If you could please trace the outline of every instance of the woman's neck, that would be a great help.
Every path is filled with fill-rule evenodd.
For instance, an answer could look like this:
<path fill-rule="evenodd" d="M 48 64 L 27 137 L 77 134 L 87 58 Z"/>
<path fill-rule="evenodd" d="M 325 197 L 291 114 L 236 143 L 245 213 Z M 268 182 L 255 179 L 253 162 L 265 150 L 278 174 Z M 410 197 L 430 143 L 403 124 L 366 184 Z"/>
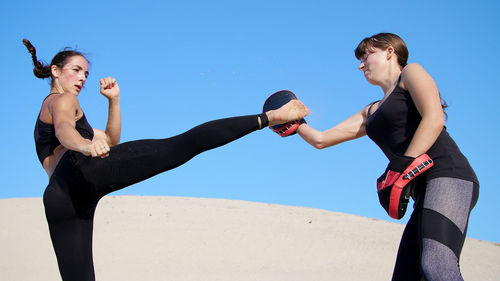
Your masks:
<path fill-rule="evenodd" d="M 379 85 L 382 89 L 384 93 L 384 97 L 388 96 L 396 87 L 399 81 L 399 78 L 401 74 L 401 69 L 398 67 L 397 69 L 393 68 L 389 70 L 386 76 L 386 80 L 385 78 Z"/>
<path fill-rule="evenodd" d="M 58 78 L 54 79 L 51 87 L 51 93 L 56 93 L 60 94 L 64 93 L 64 91 L 57 79 Z"/>

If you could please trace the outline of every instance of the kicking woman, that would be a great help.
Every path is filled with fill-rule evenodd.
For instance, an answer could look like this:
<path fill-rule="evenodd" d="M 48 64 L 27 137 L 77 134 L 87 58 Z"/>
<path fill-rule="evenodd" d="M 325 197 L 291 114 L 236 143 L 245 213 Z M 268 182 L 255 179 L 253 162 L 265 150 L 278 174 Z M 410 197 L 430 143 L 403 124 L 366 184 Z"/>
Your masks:
<path fill-rule="evenodd" d="M 413 181 L 412 196 L 415 201 L 414 210 L 402 236 L 392 280 L 463 280 L 459 268 L 459 259 L 465 238 L 470 212 L 476 203 L 479 191 L 479 182 L 468 162 L 448 133 L 445 126 L 445 116 L 438 88 L 429 74 L 418 64 L 407 64 L 408 51 L 404 42 L 399 36 L 389 33 L 381 33 L 362 40 L 355 50 L 355 57 L 360 60 L 359 68 L 369 83 L 381 87 L 384 95 L 381 100 L 371 103 L 360 111 L 328 130 L 321 132 L 304 123 L 299 126 L 297 132 L 306 142 L 319 149 L 328 147 L 367 135 L 378 145 L 390 161 L 388 168 L 379 181 L 379 194 L 384 193 L 382 189 L 392 184 L 390 177 L 396 175 L 392 182 L 401 174 L 416 157 L 427 154 L 433 166 Z M 393 204 L 394 197 L 381 198 L 381 204 Z"/>
<path fill-rule="evenodd" d="M 63 280 L 95 280 L 92 253 L 92 238 L 94 213 L 99 199 L 107 194 L 182 165 L 195 156 L 207 150 L 221 146 L 266 126 L 303 118 L 310 111 L 300 102 L 295 100 L 278 109 L 260 114 L 216 120 L 202 124 L 182 134 L 170 138 L 162 139 L 137 140 L 120 144 L 121 124 L 119 87 L 116 80 L 108 77 L 100 80 L 101 94 L 109 100 L 109 112 L 106 131 L 91 128 L 78 101 L 78 95 L 83 87 L 88 75 L 88 61 L 81 53 L 71 50 L 61 51 L 54 57 L 50 65 L 45 65 L 38 61 L 35 49 L 27 39 L 22 41 L 32 55 L 35 76 L 39 78 L 51 78 L 50 94 L 43 101 L 34 131 L 36 148 L 39 159 L 49 177 L 49 183 L 44 193 L 43 200 L 51 237 L 61 275 Z"/>

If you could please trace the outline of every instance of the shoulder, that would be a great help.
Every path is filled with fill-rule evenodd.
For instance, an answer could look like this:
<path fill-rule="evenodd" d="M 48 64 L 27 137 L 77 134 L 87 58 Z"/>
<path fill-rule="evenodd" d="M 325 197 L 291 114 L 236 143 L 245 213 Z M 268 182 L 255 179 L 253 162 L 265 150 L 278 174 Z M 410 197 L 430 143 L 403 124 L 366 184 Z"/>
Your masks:
<path fill-rule="evenodd" d="M 47 106 L 47 120 L 51 122 L 48 123 L 52 123 L 56 122 L 55 119 L 60 120 L 73 120 L 70 122 L 74 122 L 82 114 L 78 100 L 76 96 L 69 94 L 58 94 L 49 100 Z"/>
<path fill-rule="evenodd" d="M 370 103 L 364 107 L 362 109 L 359 113 L 360 114 L 365 118 L 372 114 L 378 107 L 380 103 L 380 100 L 377 100 Z M 372 109 L 373 107 L 373 111 Z"/>
<path fill-rule="evenodd" d="M 75 96 L 62 94 L 51 94 L 45 98 L 42 104 L 41 110 L 39 115 L 39 119 L 43 122 L 49 124 L 53 124 L 53 117 L 55 113 L 64 112 L 72 112 L 76 108 L 78 108 L 78 101 Z"/>
<path fill-rule="evenodd" d="M 420 64 L 416 63 L 410 63 L 403 68 L 402 71 L 401 75 L 404 77 L 405 76 L 410 76 L 417 73 L 426 72 L 425 70 Z"/>
<path fill-rule="evenodd" d="M 420 64 L 416 63 L 412 63 L 407 65 L 402 69 L 400 87 L 401 87 L 406 90 L 413 85 L 414 85 L 425 79 L 430 77 L 430 76 L 427 72 Z"/>
<path fill-rule="evenodd" d="M 77 109 L 79 104 L 76 96 L 69 94 L 57 94 L 49 100 L 48 101 L 48 107 L 50 112 L 62 110 L 70 110 Z"/>

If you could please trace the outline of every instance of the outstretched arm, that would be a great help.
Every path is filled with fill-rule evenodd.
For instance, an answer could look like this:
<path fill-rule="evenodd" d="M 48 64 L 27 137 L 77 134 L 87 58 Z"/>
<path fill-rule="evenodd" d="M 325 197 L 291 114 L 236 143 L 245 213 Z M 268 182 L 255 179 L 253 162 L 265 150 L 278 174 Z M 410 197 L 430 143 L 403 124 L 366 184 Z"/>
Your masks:
<path fill-rule="evenodd" d="M 367 106 L 359 112 L 355 114 L 333 127 L 327 130 L 322 132 L 315 129 L 306 124 L 301 124 L 296 132 L 307 142 L 317 149 L 322 149 L 328 147 L 347 141 L 362 137 L 362 136 L 366 135 L 365 127 L 368 108 Z"/>

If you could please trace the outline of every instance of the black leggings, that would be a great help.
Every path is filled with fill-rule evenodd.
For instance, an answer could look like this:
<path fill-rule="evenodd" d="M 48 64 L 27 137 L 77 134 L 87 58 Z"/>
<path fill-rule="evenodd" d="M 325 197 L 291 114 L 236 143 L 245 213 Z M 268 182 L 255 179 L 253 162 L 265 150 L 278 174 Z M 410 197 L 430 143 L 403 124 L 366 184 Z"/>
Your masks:
<path fill-rule="evenodd" d="M 469 216 L 478 199 L 479 187 L 476 183 L 455 178 L 442 177 L 430 180 L 426 185 L 418 187 L 419 191 L 416 197 L 416 205 L 411 217 L 404 231 L 400 244 L 392 281 L 419 281 L 423 280 L 430 281 L 446 280 L 451 281 L 463 281 L 460 270 L 459 263 L 460 254 L 466 237 Z"/>
<path fill-rule="evenodd" d="M 167 139 L 147 140 L 140 140 L 123 143 L 111 148 L 109 156 L 105 158 L 85 156 L 79 152 L 69 151 L 64 154 L 54 172 L 44 193 L 43 200 L 51 237 L 62 279 L 66 281 L 85 280 L 95 280 L 92 253 L 93 218 L 98 201 L 105 195 L 151 177 L 165 171 L 178 167 L 200 153 L 226 144 L 259 129 L 258 115 L 251 115 L 211 121 L 198 126 L 184 133 Z"/>

